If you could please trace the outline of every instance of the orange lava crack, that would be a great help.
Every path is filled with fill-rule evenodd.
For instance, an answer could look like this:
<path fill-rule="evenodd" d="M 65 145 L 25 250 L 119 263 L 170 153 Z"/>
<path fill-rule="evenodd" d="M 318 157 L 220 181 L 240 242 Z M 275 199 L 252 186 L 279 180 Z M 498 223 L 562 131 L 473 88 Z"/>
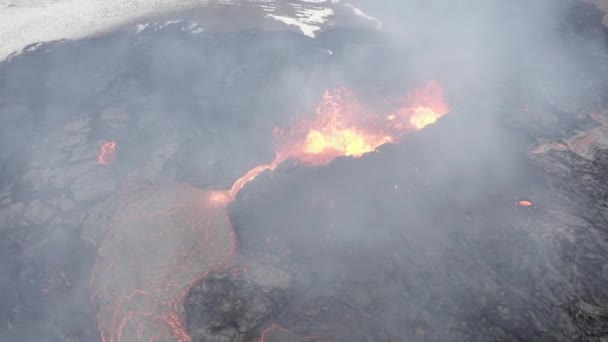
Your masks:
<path fill-rule="evenodd" d="M 101 145 L 97 159 L 97 163 L 100 165 L 107 166 L 111 165 L 115 159 L 116 149 L 116 142 L 114 141 L 110 141 Z"/>

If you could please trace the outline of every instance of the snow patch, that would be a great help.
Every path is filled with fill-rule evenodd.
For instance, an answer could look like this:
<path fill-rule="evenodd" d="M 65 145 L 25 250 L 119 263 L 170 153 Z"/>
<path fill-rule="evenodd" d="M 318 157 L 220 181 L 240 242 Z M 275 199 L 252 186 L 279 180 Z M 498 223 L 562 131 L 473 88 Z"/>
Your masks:
<path fill-rule="evenodd" d="M 204 5 L 208 0 L 60 0 L 0 0 L 0 62 L 16 51 L 20 51 L 26 46 L 35 42 L 45 42 L 63 39 L 78 39 L 131 22 L 131 21 L 144 16 L 166 11 L 172 11 Z"/>
<path fill-rule="evenodd" d="M 335 0 L 167 0 L 0 0 L 0 62 L 15 51 L 20 51 L 26 46 L 35 42 L 55 41 L 61 39 L 78 39 L 131 22 L 145 16 L 161 12 L 201 7 L 208 3 L 223 4 L 229 6 L 250 6 L 257 9 L 262 16 L 296 27 L 306 36 L 314 38 L 335 14 L 333 10 L 337 4 L 348 7 L 355 15 L 377 23 L 379 29 L 382 23 L 377 19 L 345 1 Z M 160 30 L 173 23 L 167 22 L 162 24 L 141 23 L 133 28 L 138 34 L 146 30 Z M 205 29 L 198 26 L 184 29 L 195 34 L 203 32 Z"/>
<path fill-rule="evenodd" d="M 321 29 L 321 25 L 325 23 L 328 19 L 334 15 L 334 11 L 330 8 L 323 8 L 319 7 L 312 9 L 298 9 L 296 12 L 295 17 L 271 14 L 267 14 L 268 17 L 289 25 L 298 26 L 304 35 L 314 38 L 316 37 L 315 33 Z"/>
<path fill-rule="evenodd" d="M 276 9 L 277 8 L 269 5 L 260 5 L 260 6 L 262 9 L 262 11 L 267 12 L 274 12 Z"/>
<path fill-rule="evenodd" d="M 187 27 L 182 28 L 183 31 L 188 31 L 193 34 L 199 34 L 207 30 L 194 22 L 189 22 L 187 26 Z"/>
<path fill-rule="evenodd" d="M 318 26 L 310 25 L 302 22 L 297 19 L 285 16 L 281 16 L 272 14 L 268 14 L 268 17 L 272 18 L 285 24 L 290 25 L 298 26 L 304 35 L 308 36 L 315 39 L 315 32 L 321 28 Z"/>
<path fill-rule="evenodd" d="M 145 30 L 149 25 L 148 23 L 144 23 L 142 24 L 138 24 L 136 27 L 136 33 L 139 33 Z"/>
<path fill-rule="evenodd" d="M 23 52 L 32 52 L 36 50 L 41 46 L 44 44 L 40 42 L 39 43 L 35 43 L 25 47 L 23 50 Z"/>
<path fill-rule="evenodd" d="M 7 55 L 5 58 L 6 61 L 10 61 L 14 58 L 23 54 L 33 52 L 39 50 L 42 46 L 46 46 L 48 47 L 44 50 L 40 50 L 46 52 L 50 51 L 50 48 L 44 43 L 50 43 L 48 42 L 36 42 L 38 43 L 33 43 L 22 48 Z M 59 42 L 62 40 L 58 40 L 54 42 Z M 0 61 L 2 61 L 1 58 Z"/>
<path fill-rule="evenodd" d="M 382 26 L 382 22 L 378 19 L 375 17 L 367 15 L 367 14 L 360 9 L 351 4 L 346 4 L 343 6 L 350 8 L 353 12 L 354 14 L 370 21 L 372 21 L 376 23 L 376 28 L 381 30 Z"/>
<path fill-rule="evenodd" d="M 136 33 L 140 33 L 149 29 L 155 32 L 162 30 L 170 26 L 175 25 L 182 24 L 180 30 L 183 32 L 188 32 L 194 34 L 199 34 L 207 30 L 195 22 L 182 20 L 172 20 L 167 22 L 141 23 L 136 25 L 135 29 Z"/>

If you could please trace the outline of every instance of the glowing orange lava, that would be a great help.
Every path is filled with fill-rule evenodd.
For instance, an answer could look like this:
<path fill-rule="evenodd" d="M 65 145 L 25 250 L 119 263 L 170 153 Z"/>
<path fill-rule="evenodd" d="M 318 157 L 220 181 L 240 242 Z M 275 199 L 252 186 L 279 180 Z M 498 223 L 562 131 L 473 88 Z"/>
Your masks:
<path fill-rule="evenodd" d="M 378 146 L 392 141 L 392 137 L 379 132 L 374 132 L 365 128 L 365 123 L 356 121 L 363 119 L 367 113 L 350 91 L 344 88 L 338 88 L 331 91 L 325 91 L 321 104 L 317 107 L 315 120 L 307 125 L 308 131 L 302 144 L 300 152 L 294 154 L 307 155 L 323 155 L 325 160 L 330 160 L 338 156 L 352 156 L 356 157 L 375 150 Z"/>
<path fill-rule="evenodd" d="M 407 132 L 421 129 L 435 122 L 450 110 L 444 100 L 442 86 L 437 81 L 430 81 L 421 88 L 411 92 L 404 99 L 400 100 L 400 106 L 390 113 L 384 113 L 368 108 L 359 102 L 353 93 L 345 88 L 338 88 L 326 91 L 312 119 L 300 123 L 296 129 L 288 136 L 281 139 L 288 141 L 279 144 L 280 155 L 283 160 L 293 158 L 315 165 L 324 165 L 339 156 L 347 156 L 358 157 L 364 154 L 375 151 L 382 144 L 399 142 Z"/>
<path fill-rule="evenodd" d="M 227 212 L 227 206 L 247 184 L 263 172 L 274 169 L 285 160 L 292 158 L 313 165 L 325 165 L 338 156 L 357 157 L 376 150 L 380 145 L 397 142 L 408 132 L 417 130 L 433 123 L 448 112 L 439 83 L 432 81 L 400 101 L 401 105 L 390 113 L 379 112 L 368 108 L 359 102 L 350 90 L 341 88 L 326 91 L 312 118 L 303 121 L 294 129 L 277 137 L 276 158 L 269 163 L 256 166 L 235 181 L 230 189 L 213 191 L 178 185 L 154 187 L 126 194 L 113 216 L 112 223 L 100 244 L 90 284 L 94 302 L 98 308 L 98 325 L 103 342 L 158 341 L 191 342 L 181 315 L 183 301 L 191 286 L 205 277 L 209 272 L 225 267 L 233 258 L 236 248 L 234 234 Z M 98 163 L 102 165 L 110 165 L 114 159 L 116 143 L 112 141 L 101 146 Z M 267 329 L 261 338 L 263 340 L 272 329 Z"/>
<path fill-rule="evenodd" d="M 302 121 L 295 129 L 286 134 L 280 134 L 275 159 L 270 163 L 254 167 L 234 183 L 229 193 L 229 197 L 234 199 L 236 195 L 246 184 L 254 179 L 262 172 L 275 169 L 279 164 L 288 159 L 293 158 L 312 165 L 325 165 L 337 157 L 342 156 L 357 157 L 374 151 L 382 144 L 399 142 L 407 132 L 422 129 L 447 113 L 449 109 L 444 99 L 443 89 L 437 81 L 430 81 L 421 88 L 409 93 L 395 112 L 387 115 L 367 108 L 357 100 L 353 92 L 343 87 L 325 91 L 312 119 Z"/>
<path fill-rule="evenodd" d="M 449 112 L 449 108 L 444 99 L 443 89 L 439 82 L 435 81 L 429 81 L 425 86 L 410 92 L 404 105 L 394 114 L 390 115 L 386 118 L 390 121 L 396 122 L 397 127 L 402 127 L 406 121 L 413 129 L 418 130 L 436 122 L 441 117 Z"/>
<path fill-rule="evenodd" d="M 528 200 L 521 200 L 517 202 L 516 201 L 516 205 L 523 207 L 530 207 L 534 205 L 534 203 Z"/>
<path fill-rule="evenodd" d="M 97 163 L 100 165 L 108 166 L 112 164 L 112 163 L 115 159 L 116 147 L 116 143 L 115 141 L 111 141 L 103 144 L 100 148 L 99 153 L 97 159 Z"/>

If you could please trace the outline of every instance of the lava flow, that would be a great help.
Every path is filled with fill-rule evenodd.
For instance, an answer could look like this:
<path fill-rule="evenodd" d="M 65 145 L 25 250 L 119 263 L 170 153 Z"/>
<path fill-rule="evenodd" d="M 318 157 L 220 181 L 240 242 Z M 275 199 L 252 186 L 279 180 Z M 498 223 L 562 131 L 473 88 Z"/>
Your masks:
<path fill-rule="evenodd" d="M 103 342 L 152 341 L 191 341 L 180 315 L 183 301 L 191 286 L 211 272 L 227 265 L 233 258 L 236 248 L 234 234 L 227 212 L 227 206 L 244 186 L 264 171 L 272 170 L 285 160 L 293 158 L 312 165 L 325 165 L 338 156 L 357 157 L 375 150 L 382 144 L 398 142 L 407 132 L 420 129 L 434 122 L 448 111 L 440 85 L 436 82 L 430 82 L 425 86 L 411 93 L 402 100 L 400 107 L 388 113 L 377 113 L 360 103 L 351 91 L 342 88 L 326 91 L 312 119 L 302 121 L 295 129 L 278 134 L 276 156 L 272 162 L 254 167 L 237 180 L 230 189 L 217 191 L 204 190 L 184 185 L 170 185 L 156 186 L 129 193 L 122 198 L 100 245 L 90 283 L 94 302 L 98 307 L 98 325 Z M 115 142 L 104 144 L 100 153 L 100 164 L 108 165 L 114 156 Z"/>

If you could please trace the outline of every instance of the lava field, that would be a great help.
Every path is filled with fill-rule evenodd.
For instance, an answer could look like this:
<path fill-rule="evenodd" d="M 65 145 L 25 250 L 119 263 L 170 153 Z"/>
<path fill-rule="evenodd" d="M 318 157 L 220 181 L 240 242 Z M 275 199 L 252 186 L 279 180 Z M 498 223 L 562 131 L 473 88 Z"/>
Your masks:
<path fill-rule="evenodd" d="M 608 33 L 601 28 L 602 13 L 591 5 L 564 0 L 549 13 L 520 0 L 507 4 L 479 5 L 478 9 L 418 7 L 427 17 L 411 18 L 417 34 L 343 25 L 326 28 L 311 38 L 294 31 L 253 29 L 203 30 L 204 24 L 186 20 L 122 28 L 90 38 L 38 44 L 0 64 L 0 233 L 1 269 L 0 341 L 87 342 L 176 341 L 180 342 L 527 341 L 606 341 L 608 337 Z M 429 17 L 437 21 L 433 27 L 419 28 Z"/>

